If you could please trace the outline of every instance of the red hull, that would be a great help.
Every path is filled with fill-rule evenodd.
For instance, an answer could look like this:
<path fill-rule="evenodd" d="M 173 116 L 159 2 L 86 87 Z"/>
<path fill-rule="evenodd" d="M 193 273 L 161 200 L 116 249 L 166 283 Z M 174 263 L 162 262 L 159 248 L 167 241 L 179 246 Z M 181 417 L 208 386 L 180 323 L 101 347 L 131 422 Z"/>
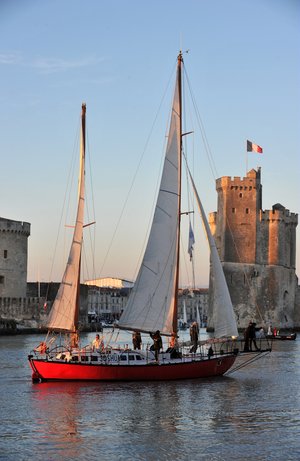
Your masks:
<path fill-rule="evenodd" d="M 131 365 L 117 365 L 70 363 L 54 361 L 48 361 L 41 359 L 29 358 L 30 365 L 33 371 L 33 379 L 44 381 L 136 381 L 169 380 L 203 378 L 220 376 L 230 369 L 236 358 L 235 354 L 226 356 L 198 361 L 182 362 L 163 364 Z"/>

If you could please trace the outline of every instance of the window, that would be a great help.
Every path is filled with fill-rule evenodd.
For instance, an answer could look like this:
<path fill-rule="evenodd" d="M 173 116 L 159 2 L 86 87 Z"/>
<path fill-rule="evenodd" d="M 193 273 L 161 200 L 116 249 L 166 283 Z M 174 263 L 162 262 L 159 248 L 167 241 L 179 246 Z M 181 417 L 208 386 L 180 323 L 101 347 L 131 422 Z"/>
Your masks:
<path fill-rule="evenodd" d="M 7 259 L 8 251 L 6 250 L 4 250 L 4 259 Z"/>
<path fill-rule="evenodd" d="M 249 208 L 246 208 L 245 212 L 247 213 L 245 214 L 249 214 Z"/>
<path fill-rule="evenodd" d="M 236 212 L 236 208 L 232 208 L 232 213 L 235 213 Z"/>
<path fill-rule="evenodd" d="M 0 274 L 0 284 L 4 284 L 4 276 L 1 276 Z"/>
<path fill-rule="evenodd" d="M 130 354 L 129 356 L 129 360 L 132 360 L 130 361 L 135 360 L 135 356 Z"/>
<path fill-rule="evenodd" d="M 243 196 L 242 192 L 241 194 L 240 192 L 239 197 L 242 198 Z"/>

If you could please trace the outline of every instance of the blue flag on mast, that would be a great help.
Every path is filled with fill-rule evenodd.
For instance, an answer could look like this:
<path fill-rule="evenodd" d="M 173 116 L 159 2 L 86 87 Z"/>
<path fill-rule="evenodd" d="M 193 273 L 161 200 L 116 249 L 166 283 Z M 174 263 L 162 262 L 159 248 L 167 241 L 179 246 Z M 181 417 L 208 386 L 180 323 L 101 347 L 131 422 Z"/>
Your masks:
<path fill-rule="evenodd" d="M 190 221 L 189 226 L 189 231 L 188 248 L 188 252 L 190 256 L 190 261 L 192 260 L 193 252 L 193 247 L 195 243 L 194 235 L 192 227 Z"/>

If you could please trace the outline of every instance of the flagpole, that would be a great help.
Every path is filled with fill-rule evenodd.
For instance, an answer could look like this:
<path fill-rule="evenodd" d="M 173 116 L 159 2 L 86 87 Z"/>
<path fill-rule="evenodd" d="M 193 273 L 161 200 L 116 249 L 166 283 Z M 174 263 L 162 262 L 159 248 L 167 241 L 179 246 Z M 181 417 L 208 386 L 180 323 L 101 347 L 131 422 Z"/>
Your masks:
<path fill-rule="evenodd" d="M 247 140 L 246 142 L 246 172 L 245 177 L 247 177 L 248 165 L 248 153 L 247 144 Z"/>

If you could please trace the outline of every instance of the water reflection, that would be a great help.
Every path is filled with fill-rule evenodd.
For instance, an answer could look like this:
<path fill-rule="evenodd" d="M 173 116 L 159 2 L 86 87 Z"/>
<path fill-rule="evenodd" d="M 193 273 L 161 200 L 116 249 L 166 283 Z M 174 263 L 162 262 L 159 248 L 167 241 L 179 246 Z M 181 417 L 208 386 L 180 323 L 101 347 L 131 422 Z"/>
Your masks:
<path fill-rule="evenodd" d="M 30 371 L 27 361 L 27 353 L 38 342 L 39 337 L 0 338 L 0 402 L 2 425 L 0 436 L 0 458 L 9 461 L 34 459 L 34 461 L 57 460 L 87 460 L 100 459 L 104 461 L 143 460 L 147 461 L 184 460 L 264 460 L 300 459 L 300 395 L 299 391 L 300 373 L 299 359 L 300 342 L 274 345 L 274 352 L 264 359 L 232 375 L 215 379 L 164 382 L 134 383 L 52 383 L 32 384 Z M 86 338 L 87 342 L 93 338 L 93 334 Z"/>

